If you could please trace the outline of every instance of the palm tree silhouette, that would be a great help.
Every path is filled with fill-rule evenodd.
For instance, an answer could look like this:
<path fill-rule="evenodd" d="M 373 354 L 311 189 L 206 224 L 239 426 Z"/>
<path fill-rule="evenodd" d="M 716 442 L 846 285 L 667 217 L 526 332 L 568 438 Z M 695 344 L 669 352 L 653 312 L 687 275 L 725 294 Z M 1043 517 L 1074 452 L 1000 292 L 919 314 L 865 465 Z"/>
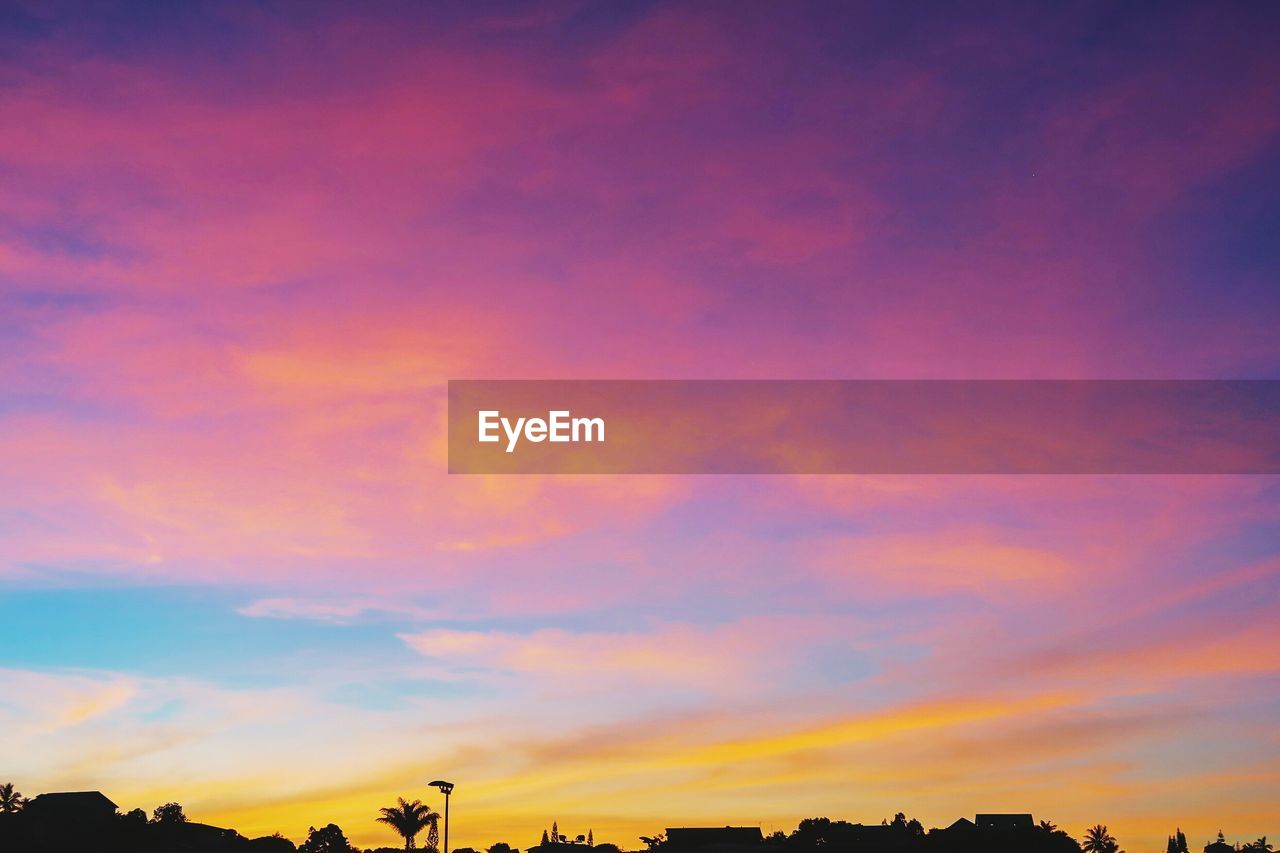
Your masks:
<path fill-rule="evenodd" d="M 433 812 L 430 817 L 429 822 L 426 848 L 433 853 L 438 853 L 439 849 L 439 825 L 438 821 L 439 815 Z"/>
<path fill-rule="evenodd" d="M 13 783 L 5 783 L 0 786 L 0 812 L 5 813 L 13 813 L 21 810 L 26 801 L 21 794 L 21 793 L 15 790 Z"/>
<path fill-rule="evenodd" d="M 1118 841 L 1109 834 L 1108 828 L 1104 825 L 1098 824 L 1087 830 L 1081 846 L 1084 853 L 1118 853 Z"/>
<path fill-rule="evenodd" d="M 380 809 L 382 815 L 376 820 L 390 826 L 405 839 L 405 850 L 413 849 L 416 845 L 416 835 L 424 828 L 435 825 L 440 815 L 418 800 L 408 802 L 402 798 L 398 798 L 398 805 L 393 807 L 384 807 Z"/>

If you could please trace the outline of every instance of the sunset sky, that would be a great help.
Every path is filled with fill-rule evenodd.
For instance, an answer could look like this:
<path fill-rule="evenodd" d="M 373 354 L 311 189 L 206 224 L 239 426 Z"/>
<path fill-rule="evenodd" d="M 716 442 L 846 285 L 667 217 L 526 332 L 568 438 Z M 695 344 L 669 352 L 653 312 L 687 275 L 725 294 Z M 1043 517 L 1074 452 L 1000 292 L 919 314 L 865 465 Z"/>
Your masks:
<path fill-rule="evenodd" d="M 785 830 L 815 814 L 873 823 L 902 810 L 933 827 L 979 812 L 1029 811 L 1072 832 L 1105 822 L 1129 852 L 1156 851 L 1179 825 L 1197 849 L 1223 828 L 1232 841 L 1280 834 L 1280 485 L 1278 477 L 448 476 L 445 381 L 466 378 L 1278 378 L 1280 367 L 1280 4 L 1260 2 L 1121 4 L 587 3 L 30 3 L 0 4 L 0 778 L 25 792 L 100 789 L 125 810 L 179 800 L 191 818 L 257 835 L 335 822 L 363 846 L 398 843 L 373 817 L 399 794 L 444 806 L 427 780 L 454 779 L 452 844 L 531 846 L 549 824 L 627 846 L 667 826 L 745 824 Z"/>

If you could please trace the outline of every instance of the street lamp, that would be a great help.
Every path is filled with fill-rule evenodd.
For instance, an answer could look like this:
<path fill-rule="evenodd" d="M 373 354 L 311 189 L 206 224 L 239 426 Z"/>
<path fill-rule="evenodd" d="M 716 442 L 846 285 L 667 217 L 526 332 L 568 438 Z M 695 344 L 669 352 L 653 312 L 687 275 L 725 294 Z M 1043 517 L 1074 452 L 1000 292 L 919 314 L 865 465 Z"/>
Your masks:
<path fill-rule="evenodd" d="M 445 798 L 444 830 L 443 853 L 448 853 L 449 849 L 449 801 L 450 795 L 454 787 L 454 783 L 440 780 L 436 780 L 429 783 L 429 786 L 438 788 L 443 794 Z"/>

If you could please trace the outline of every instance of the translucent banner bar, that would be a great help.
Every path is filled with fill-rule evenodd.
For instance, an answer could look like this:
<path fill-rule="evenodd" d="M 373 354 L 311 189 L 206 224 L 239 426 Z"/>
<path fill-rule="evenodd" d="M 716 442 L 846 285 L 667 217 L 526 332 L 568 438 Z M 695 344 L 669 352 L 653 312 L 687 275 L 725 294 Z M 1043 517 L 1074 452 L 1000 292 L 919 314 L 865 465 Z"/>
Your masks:
<path fill-rule="evenodd" d="M 602 381 L 454 380 L 449 382 L 449 471 L 464 474 L 1280 474 L 1280 380 L 1142 380 L 1072 381 L 936 380 L 760 381 L 616 380 Z"/>

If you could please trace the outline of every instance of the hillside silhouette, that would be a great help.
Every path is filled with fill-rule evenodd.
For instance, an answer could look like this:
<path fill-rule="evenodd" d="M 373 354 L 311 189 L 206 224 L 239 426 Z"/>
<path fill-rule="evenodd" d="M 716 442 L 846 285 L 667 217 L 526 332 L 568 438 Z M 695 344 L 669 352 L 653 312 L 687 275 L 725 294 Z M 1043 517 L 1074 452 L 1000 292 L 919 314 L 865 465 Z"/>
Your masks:
<path fill-rule="evenodd" d="M 332 823 L 312 828 L 299 844 L 278 834 L 248 839 L 235 830 L 191 821 L 180 804 L 172 802 L 156 807 L 149 818 L 141 808 L 125 812 L 99 791 L 53 792 L 27 798 L 10 783 L 0 784 L 0 851 L 7 853 L 331 853 L 391 853 L 403 849 L 439 853 L 439 813 L 420 801 L 401 798 L 368 818 L 370 823 L 383 826 L 398 844 L 364 850 L 351 844 L 342 828 Z M 671 827 L 642 839 L 644 853 L 935 853 L 1126 853 L 1104 824 L 1094 824 L 1078 840 L 1049 821 L 1036 822 L 1031 814 L 978 814 L 971 820 L 964 816 L 945 827 L 927 829 L 918 821 L 900 813 L 876 823 L 865 824 L 820 817 L 805 819 L 791 833 L 778 832 L 765 836 L 758 827 Z M 569 836 L 554 822 L 525 853 L 624 853 L 616 844 L 595 841 L 594 832 Z M 1231 843 L 1221 831 L 1203 846 L 1203 853 L 1270 853 L 1275 848 L 1263 837 L 1246 843 Z M 499 841 L 482 850 L 466 847 L 455 848 L 449 853 L 521 853 L 521 849 Z M 1163 853 L 1191 853 L 1192 848 L 1181 829 L 1174 830 Z M 419 848 L 417 838 L 425 832 L 425 843 Z"/>

